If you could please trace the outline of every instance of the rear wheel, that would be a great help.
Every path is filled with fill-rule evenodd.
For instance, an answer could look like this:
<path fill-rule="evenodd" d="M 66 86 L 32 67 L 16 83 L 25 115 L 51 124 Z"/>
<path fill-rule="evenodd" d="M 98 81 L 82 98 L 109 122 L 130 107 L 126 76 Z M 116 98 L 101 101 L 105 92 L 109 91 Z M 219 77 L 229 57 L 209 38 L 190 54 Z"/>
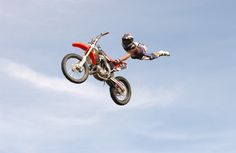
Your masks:
<path fill-rule="evenodd" d="M 72 53 L 71 54 L 67 54 L 63 59 L 61 63 L 61 68 L 64 75 L 68 80 L 74 83 L 83 83 L 88 77 L 89 73 L 89 69 L 87 64 L 86 61 L 82 67 L 79 67 L 79 63 L 82 61 L 82 57 L 79 55 Z"/>
<path fill-rule="evenodd" d="M 120 85 L 124 86 L 122 90 L 117 84 L 109 82 L 108 84 L 110 87 L 110 93 L 111 97 L 116 104 L 121 105 L 125 105 L 130 101 L 131 95 L 131 88 L 129 82 L 123 77 L 119 76 L 115 78 L 118 82 L 119 80 Z"/>

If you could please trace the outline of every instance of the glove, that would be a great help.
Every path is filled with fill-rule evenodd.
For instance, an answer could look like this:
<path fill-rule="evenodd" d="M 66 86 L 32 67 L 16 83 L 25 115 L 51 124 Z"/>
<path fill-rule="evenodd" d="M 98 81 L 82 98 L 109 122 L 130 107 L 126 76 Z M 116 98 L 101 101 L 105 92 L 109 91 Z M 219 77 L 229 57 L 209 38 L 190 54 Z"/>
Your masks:
<path fill-rule="evenodd" d="M 114 61 L 116 62 L 114 63 L 121 63 L 121 60 L 119 59 Z"/>

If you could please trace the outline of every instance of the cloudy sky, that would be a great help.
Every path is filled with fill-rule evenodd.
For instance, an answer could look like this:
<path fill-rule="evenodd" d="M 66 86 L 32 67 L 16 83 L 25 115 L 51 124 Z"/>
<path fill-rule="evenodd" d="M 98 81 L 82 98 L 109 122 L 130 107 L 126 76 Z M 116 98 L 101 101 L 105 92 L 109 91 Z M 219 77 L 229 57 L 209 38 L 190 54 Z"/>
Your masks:
<path fill-rule="evenodd" d="M 147 1 L 121 0 L 23 0 L 0 0 L 0 141 L 0 153 L 7 153 L 125 153 L 236 153 L 236 111 L 235 97 L 236 75 L 236 22 L 235 17 L 236 13 L 234 0 L 206 0 L 202 1 L 190 0 L 151 0 Z M 105 30 L 111 33 L 101 40 L 100 44 L 107 53 L 115 59 L 125 54 L 121 46 L 121 38 L 123 33 L 130 32 L 135 36 L 135 40 L 147 44 L 149 51 L 165 49 L 171 52 L 171 57 L 163 57 L 153 61 L 128 60 L 129 69 L 118 73 L 128 79 L 132 88 L 132 97 L 130 103 L 122 107 L 118 106 L 111 100 L 107 86 L 91 77 L 85 83 L 78 85 L 67 81 L 61 72 L 60 65 L 62 59 L 65 54 L 73 52 L 83 54 L 80 50 L 72 47 L 71 44 L 76 41 L 87 42 L 94 36 Z"/>

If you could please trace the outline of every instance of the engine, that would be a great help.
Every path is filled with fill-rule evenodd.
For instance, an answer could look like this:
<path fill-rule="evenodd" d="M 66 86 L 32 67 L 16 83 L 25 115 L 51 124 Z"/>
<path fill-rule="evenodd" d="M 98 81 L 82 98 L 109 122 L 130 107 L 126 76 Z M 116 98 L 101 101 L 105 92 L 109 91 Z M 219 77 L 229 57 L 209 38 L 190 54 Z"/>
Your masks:
<path fill-rule="evenodd" d="M 99 55 L 99 64 L 95 66 L 94 66 L 93 70 L 94 72 L 93 74 L 95 78 L 101 81 L 108 80 L 108 79 L 111 75 L 111 68 L 107 60 L 103 55 Z"/>

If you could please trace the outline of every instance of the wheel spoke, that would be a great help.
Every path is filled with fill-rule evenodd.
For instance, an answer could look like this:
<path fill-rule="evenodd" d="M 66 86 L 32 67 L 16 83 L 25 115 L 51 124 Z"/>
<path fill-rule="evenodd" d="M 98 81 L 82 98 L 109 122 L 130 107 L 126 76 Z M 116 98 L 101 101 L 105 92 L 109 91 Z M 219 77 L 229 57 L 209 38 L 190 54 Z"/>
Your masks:
<path fill-rule="evenodd" d="M 67 74 L 71 77 L 75 79 L 79 79 L 83 77 L 85 72 L 84 73 L 84 69 L 83 67 L 81 72 L 78 70 L 73 71 L 73 67 L 74 65 L 79 63 L 81 61 L 75 58 L 69 58 L 66 63 Z"/>
<path fill-rule="evenodd" d="M 126 99 L 127 95 L 127 90 L 119 92 L 121 91 L 118 91 L 122 89 L 119 89 L 118 85 L 115 89 L 115 94 L 117 98 L 118 99 L 122 101 Z M 121 81 L 120 83 L 126 88 L 126 87 Z"/>
<path fill-rule="evenodd" d="M 72 70 L 73 69 L 68 69 L 67 71 L 70 76 L 74 73 Z"/>

